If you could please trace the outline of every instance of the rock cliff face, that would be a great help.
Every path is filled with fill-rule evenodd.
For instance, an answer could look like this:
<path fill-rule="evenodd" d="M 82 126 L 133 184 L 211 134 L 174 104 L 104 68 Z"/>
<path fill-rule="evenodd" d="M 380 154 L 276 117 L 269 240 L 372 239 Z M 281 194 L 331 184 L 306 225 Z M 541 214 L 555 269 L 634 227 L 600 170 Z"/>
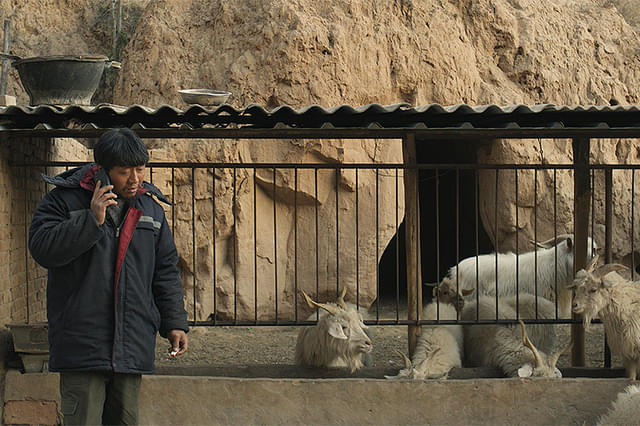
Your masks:
<path fill-rule="evenodd" d="M 183 105 L 176 89 L 206 87 L 233 91 L 230 103 L 238 107 L 258 103 L 269 108 L 288 103 L 295 108 L 317 103 L 323 106 L 406 103 L 475 104 L 640 104 L 640 39 L 637 32 L 639 1 L 571 0 L 540 2 L 531 0 L 411 1 L 228 0 L 180 1 L 159 0 L 138 5 L 147 5 L 125 50 L 113 97 L 116 104 Z M 195 257 L 188 216 L 175 218 L 186 293 L 199 295 L 198 317 L 203 318 L 213 309 L 213 299 L 221 318 L 237 310 L 241 317 L 253 318 L 254 284 L 258 282 L 259 317 L 278 301 L 281 317 L 291 317 L 294 287 L 314 291 L 317 275 L 322 299 L 330 298 L 337 285 L 350 287 L 347 299 L 354 299 L 357 274 L 360 302 L 367 305 L 375 298 L 375 264 L 395 229 L 395 179 L 378 176 L 380 215 L 377 233 L 372 210 L 376 178 L 372 173 L 328 170 L 319 173 L 317 192 L 311 175 L 280 170 L 274 175 L 271 169 L 196 170 L 194 206 L 198 226 Z M 480 209 L 483 225 L 500 251 L 514 250 L 517 237 L 523 250 L 536 231 L 539 241 L 553 236 L 553 212 L 557 210 L 558 234 L 573 230 L 571 173 L 554 173 L 523 171 L 519 172 L 517 197 L 513 172 L 500 172 L 498 193 L 493 172 L 482 173 Z M 306 162 L 394 162 L 402 159 L 399 141 L 170 141 L 153 152 L 153 160 L 256 162 L 283 161 Z M 38 51 L 43 26 L 49 39 L 59 38 L 67 48 L 90 49 L 96 32 L 85 27 L 97 10 L 75 6 L 77 2 L 37 2 L 42 12 L 29 17 L 27 6 L 0 0 L 1 10 L 14 10 L 25 38 L 13 51 L 20 55 L 54 53 Z M 496 141 L 478 150 L 479 163 L 567 163 L 572 160 L 571 141 L 559 140 Z M 616 201 L 614 251 L 617 260 L 630 258 L 630 173 L 614 175 Z M 638 163 L 638 140 L 605 140 L 592 142 L 592 162 Z M 191 171 L 176 174 L 174 182 L 163 187 L 182 204 L 191 203 Z M 603 193 L 596 191 L 595 236 L 603 244 Z M 323 237 L 319 241 L 319 274 L 315 269 L 315 224 L 316 204 Z M 254 239 L 254 196 L 260 237 Z M 211 282 L 214 274 L 219 293 L 213 296 Z M 356 186 L 359 204 L 356 240 Z M 158 183 L 171 177 L 158 171 Z M 336 242 L 335 223 L 339 224 L 340 240 Z M 21 100 L 25 99 L 16 86 L 11 86 Z M 216 215 L 216 230 L 209 227 Z M 233 204 L 237 216 L 228 214 Z M 198 288 L 192 289 L 195 273 Z M 254 256 L 258 259 L 255 279 Z"/>

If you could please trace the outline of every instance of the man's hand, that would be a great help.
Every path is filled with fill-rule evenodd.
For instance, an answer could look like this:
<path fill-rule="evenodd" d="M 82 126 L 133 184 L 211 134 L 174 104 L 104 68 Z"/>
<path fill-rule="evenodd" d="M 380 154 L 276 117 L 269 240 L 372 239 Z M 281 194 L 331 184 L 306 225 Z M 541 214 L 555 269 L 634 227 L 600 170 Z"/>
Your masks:
<path fill-rule="evenodd" d="M 182 330 L 178 329 L 168 331 L 167 338 L 171 345 L 169 349 L 170 356 L 173 357 L 178 356 L 183 354 L 187 351 L 188 343 L 188 338 L 186 333 Z"/>
<path fill-rule="evenodd" d="M 90 206 L 92 212 L 96 219 L 97 224 L 100 226 L 104 223 L 106 214 L 106 208 L 111 205 L 116 205 L 118 202 L 114 199 L 118 196 L 111 191 L 114 187 L 113 185 L 108 185 L 102 186 L 102 182 L 98 180 L 95 186 Z"/>

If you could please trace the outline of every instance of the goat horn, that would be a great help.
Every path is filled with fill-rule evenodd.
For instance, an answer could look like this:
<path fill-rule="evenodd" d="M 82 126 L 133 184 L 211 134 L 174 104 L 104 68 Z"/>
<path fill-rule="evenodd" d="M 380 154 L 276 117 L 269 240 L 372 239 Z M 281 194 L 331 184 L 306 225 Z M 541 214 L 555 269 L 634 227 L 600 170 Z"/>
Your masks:
<path fill-rule="evenodd" d="M 342 308 L 342 309 L 346 310 L 347 308 L 344 299 L 345 294 L 346 296 L 346 287 L 343 287 L 337 300 L 336 304 Z"/>
<path fill-rule="evenodd" d="M 545 363 L 542 357 L 536 348 L 529 339 L 527 335 L 525 325 L 522 320 L 518 320 L 521 326 L 522 330 L 522 336 L 523 344 L 531 350 L 534 356 L 536 363 L 536 367 L 544 367 Z"/>
<path fill-rule="evenodd" d="M 599 259 L 599 257 L 600 255 L 596 253 L 592 259 L 590 260 L 585 269 L 588 272 L 592 272 L 594 269 Z"/>
<path fill-rule="evenodd" d="M 400 355 L 403 359 L 405 364 L 405 368 L 408 369 L 412 367 L 412 365 L 411 361 L 408 357 L 408 356 L 403 353 L 403 352 L 396 349 L 394 349 L 395 352 Z"/>
<path fill-rule="evenodd" d="M 559 351 L 555 353 L 549 357 L 549 365 L 551 368 L 555 367 L 561 355 L 567 352 L 573 347 L 573 343 L 569 343 L 568 345 Z"/>
<path fill-rule="evenodd" d="M 430 362 L 436 353 L 440 351 L 442 349 L 438 347 L 429 353 L 428 356 L 415 367 L 417 371 L 421 372 L 419 373 L 424 373 L 425 371 L 429 366 Z M 438 375 L 439 378 L 442 375 Z"/>
<path fill-rule="evenodd" d="M 612 264 L 607 264 L 602 266 L 595 271 L 595 275 L 600 278 L 604 277 L 606 275 L 611 272 L 622 270 L 628 270 L 629 268 L 624 265 L 614 263 Z"/>
<path fill-rule="evenodd" d="M 302 293 L 306 300 L 306 301 L 311 308 L 317 307 L 325 310 L 331 314 L 335 315 L 338 313 L 338 309 L 336 306 L 325 304 L 318 303 L 314 301 L 302 290 L 301 291 Z"/>

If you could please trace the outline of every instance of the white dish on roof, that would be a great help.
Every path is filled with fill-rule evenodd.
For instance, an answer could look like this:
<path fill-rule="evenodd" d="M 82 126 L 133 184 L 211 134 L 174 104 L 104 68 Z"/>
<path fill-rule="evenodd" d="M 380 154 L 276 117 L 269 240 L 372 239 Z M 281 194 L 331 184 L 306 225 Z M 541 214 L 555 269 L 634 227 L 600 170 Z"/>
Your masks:
<path fill-rule="evenodd" d="M 225 103 L 231 94 L 231 92 L 211 89 L 182 89 L 177 91 L 181 96 L 184 102 L 188 104 L 211 105 L 219 105 Z"/>

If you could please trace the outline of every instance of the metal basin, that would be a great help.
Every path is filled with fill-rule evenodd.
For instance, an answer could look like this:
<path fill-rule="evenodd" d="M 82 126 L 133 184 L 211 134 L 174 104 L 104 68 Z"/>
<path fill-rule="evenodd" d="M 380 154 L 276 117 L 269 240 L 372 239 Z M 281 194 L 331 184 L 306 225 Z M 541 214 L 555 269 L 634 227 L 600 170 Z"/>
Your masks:
<path fill-rule="evenodd" d="M 56 56 L 34 57 L 19 59 L 13 62 L 13 66 L 17 69 L 23 86 L 30 99 L 30 105 L 50 104 L 61 105 L 77 104 L 82 105 L 91 105 L 91 99 L 97 88 L 105 68 L 109 67 L 120 68 L 120 63 L 110 60 L 105 56 L 97 55 L 89 56 Z"/>
<path fill-rule="evenodd" d="M 203 106 L 220 105 L 226 102 L 232 93 L 228 91 L 215 90 L 211 89 L 183 89 L 178 91 L 185 103 L 192 104 L 198 104 Z"/>

